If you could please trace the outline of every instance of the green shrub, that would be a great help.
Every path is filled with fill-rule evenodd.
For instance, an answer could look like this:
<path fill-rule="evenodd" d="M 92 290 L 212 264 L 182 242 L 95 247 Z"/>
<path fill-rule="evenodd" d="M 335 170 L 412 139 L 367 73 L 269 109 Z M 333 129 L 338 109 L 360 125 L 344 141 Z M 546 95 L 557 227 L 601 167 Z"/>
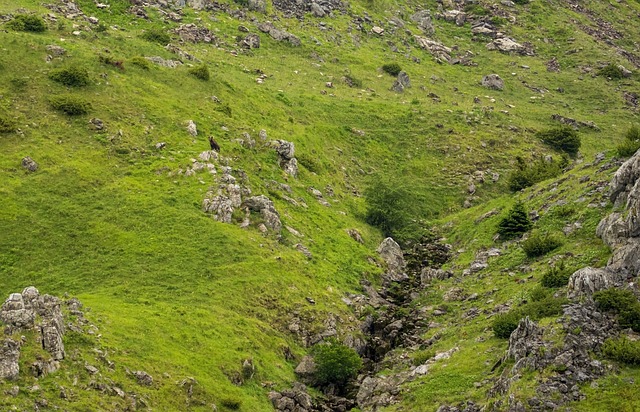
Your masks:
<path fill-rule="evenodd" d="M 542 301 L 552 296 L 552 290 L 542 286 L 536 286 L 530 293 L 530 300 L 533 302 L 537 302 Z"/>
<path fill-rule="evenodd" d="M 503 239 L 512 239 L 530 230 L 533 225 L 522 202 L 517 202 L 504 218 L 499 222 L 497 232 Z"/>
<path fill-rule="evenodd" d="M 520 5 L 524 5 L 529 3 L 531 1 L 529 0 L 513 0 L 514 3 Z"/>
<path fill-rule="evenodd" d="M 494 319 L 492 324 L 492 328 L 496 337 L 504 339 L 508 339 L 513 331 L 516 329 L 522 317 L 520 311 L 511 311 L 504 314 L 497 315 Z"/>
<path fill-rule="evenodd" d="M 625 140 L 621 144 L 617 146 L 617 150 L 618 156 L 623 157 L 628 157 L 634 154 L 640 147 L 640 127 L 633 125 L 625 134 Z"/>
<path fill-rule="evenodd" d="M 343 385 L 356 376 L 362 366 L 362 361 L 356 352 L 352 349 L 334 339 L 331 339 L 320 344 L 315 345 L 312 350 L 312 354 L 316 367 L 315 378 L 317 383 L 322 386 L 330 384 Z"/>
<path fill-rule="evenodd" d="M 616 313 L 619 325 L 624 328 L 630 328 L 636 332 L 640 332 L 640 303 L 632 291 L 613 288 L 594 293 L 593 297 L 599 309 Z"/>
<path fill-rule="evenodd" d="M 50 99 L 50 104 L 54 109 L 62 112 L 68 115 L 73 116 L 87 114 L 91 109 L 91 104 L 79 98 L 73 96 L 67 95 L 61 96 L 55 96 Z"/>
<path fill-rule="evenodd" d="M 544 273 L 540 281 L 542 286 L 549 288 L 554 288 L 563 287 L 567 285 L 570 277 L 573 272 L 573 270 L 565 266 L 564 261 L 561 261 L 559 265 L 551 268 Z"/>
<path fill-rule="evenodd" d="M 625 289 L 610 288 L 605 290 L 598 291 L 593 294 L 593 297 L 599 309 L 605 311 L 611 311 L 617 313 L 627 310 L 638 304 L 638 300 L 632 291 Z"/>
<path fill-rule="evenodd" d="M 510 334 L 516 329 L 521 319 L 528 317 L 532 320 L 536 321 L 546 317 L 555 316 L 562 313 L 562 305 L 566 303 L 566 298 L 555 298 L 548 292 L 537 293 L 539 300 L 534 300 L 519 307 L 515 308 L 504 314 L 498 315 L 493 319 L 492 327 L 495 336 L 499 338 L 509 338 Z"/>
<path fill-rule="evenodd" d="M 566 153 L 572 156 L 576 155 L 581 145 L 581 139 L 577 132 L 572 127 L 563 126 L 565 127 L 560 127 L 537 132 L 536 135 L 542 142 L 555 149 Z"/>
<path fill-rule="evenodd" d="M 151 67 L 151 63 L 145 58 L 141 56 L 135 56 L 130 59 L 129 62 L 133 65 L 137 66 L 145 70 L 149 70 Z"/>
<path fill-rule="evenodd" d="M 226 408 L 232 410 L 239 410 L 241 406 L 242 402 L 241 399 L 237 398 L 225 398 L 220 401 L 221 405 Z"/>
<path fill-rule="evenodd" d="M 481 5 L 479 4 L 470 3 L 472 4 L 468 4 L 464 7 L 464 11 L 469 14 L 472 14 L 478 16 L 484 16 L 489 14 L 489 11 Z"/>
<path fill-rule="evenodd" d="M 388 74 L 393 76 L 397 76 L 402 70 L 401 66 L 397 63 L 388 63 L 390 64 L 385 64 L 382 66 L 382 70 Z"/>
<path fill-rule="evenodd" d="M 619 79 L 623 78 L 623 72 L 621 68 L 617 65 L 611 63 L 606 66 L 600 69 L 598 73 L 598 75 L 611 79 Z"/>
<path fill-rule="evenodd" d="M 89 85 L 90 80 L 88 71 L 86 69 L 76 66 L 71 66 L 69 67 L 55 70 L 50 73 L 49 76 L 50 79 L 69 87 L 81 87 Z"/>
<path fill-rule="evenodd" d="M 188 70 L 189 74 L 190 74 L 199 79 L 204 81 L 208 81 L 210 79 L 210 75 L 208 67 L 204 64 L 203 64 L 193 67 Z"/>
<path fill-rule="evenodd" d="M 532 258 L 542 256 L 556 249 L 562 245 L 562 241 L 559 237 L 545 233 L 541 234 L 537 233 L 531 236 L 525 241 L 522 243 L 522 247 L 527 257 Z"/>
<path fill-rule="evenodd" d="M 610 338 L 605 341 L 602 347 L 602 353 L 607 358 L 622 363 L 632 365 L 640 365 L 640 341 L 631 341 L 625 336 L 616 339 Z"/>
<path fill-rule="evenodd" d="M 510 190 L 515 192 L 531 186 L 537 183 L 560 174 L 567 163 L 566 159 L 559 161 L 553 161 L 549 162 L 541 158 L 538 159 L 531 162 L 525 162 L 524 159 L 518 157 L 517 169 L 510 174 L 507 180 Z"/>
<path fill-rule="evenodd" d="M 169 34 L 162 30 L 153 28 L 148 30 L 147 30 L 142 34 L 142 38 L 147 41 L 164 45 L 168 44 L 171 40 Z"/>
<path fill-rule="evenodd" d="M 7 117 L 2 115 L 0 115 L 0 133 L 10 133 L 15 131 L 16 129 L 16 125 L 14 121 Z"/>
<path fill-rule="evenodd" d="M 369 224 L 378 228 L 382 231 L 384 236 L 390 236 L 399 240 L 404 232 L 413 226 L 413 218 L 417 213 L 416 208 L 418 205 L 418 201 L 412 191 L 407 188 L 402 182 L 382 177 L 373 179 L 371 184 L 365 189 L 364 194 L 366 208 L 365 221 Z"/>
<path fill-rule="evenodd" d="M 34 15 L 19 14 L 15 16 L 12 20 L 7 23 L 7 26 L 11 29 L 17 31 L 21 31 L 41 33 L 47 30 L 46 24 L 44 20 L 38 16 Z"/>

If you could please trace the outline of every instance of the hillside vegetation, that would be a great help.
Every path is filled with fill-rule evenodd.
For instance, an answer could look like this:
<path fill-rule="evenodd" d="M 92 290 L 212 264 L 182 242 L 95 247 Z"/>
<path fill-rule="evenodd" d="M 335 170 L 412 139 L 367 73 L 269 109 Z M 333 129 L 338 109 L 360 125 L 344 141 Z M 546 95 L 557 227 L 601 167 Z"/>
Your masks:
<path fill-rule="evenodd" d="M 365 377 L 400 377 L 416 366 L 428 364 L 428 372 L 399 381 L 388 402 L 350 404 L 350 410 L 428 411 L 469 401 L 498 410 L 517 410 L 508 397 L 525 402 L 558 368 L 522 370 L 505 394 L 491 389 L 512 365 L 502 360 L 509 335 L 525 315 L 545 326 L 545 337 L 561 343 L 566 334 L 560 323 L 569 275 L 584 266 L 603 267 L 612 253 L 596 234 L 597 223 L 613 210 L 607 186 L 623 159 L 637 151 L 638 99 L 640 95 L 640 2 L 633 0 L 615 2 L 536 0 L 529 2 L 397 2 L 385 0 L 321 3 L 328 13 L 321 18 L 294 2 L 218 1 L 51 1 L 0 2 L 0 295 L 3 299 L 30 286 L 65 300 L 75 296 L 83 305 L 83 322 L 64 333 L 65 357 L 55 372 L 34 377 L 32 363 L 48 356 L 36 343 L 38 332 L 14 332 L 6 337 L 23 341 L 18 380 L 0 380 L 1 410 L 43 410 L 272 411 L 269 392 L 287 390 L 301 377 L 293 371 L 321 340 L 361 350 L 371 338 L 361 323 L 418 316 L 416 332 L 407 332 L 378 358 L 360 352 L 364 365 L 336 349 L 351 366 L 333 394 L 324 384 L 307 389 L 314 398 L 354 397 Z M 599 351 L 589 355 L 605 364 L 606 374 L 579 387 L 581 398 L 557 403 L 574 411 L 638 411 L 639 366 L 606 359 Z M 410 287 L 387 282 L 388 267 L 375 249 L 389 235 L 407 252 L 428 244 L 429 265 L 449 275 L 422 281 L 420 275 L 426 261 L 411 261 Z M 237 184 L 244 201 L 224 223 L 202 209 L 223 184 Z M 270 199 L 283 227 L 272 226 L 265 208 L 246 206 L 249 195 Z M 516 204 L 525 211 L 512 236 L 495 236 Z M 523 46 L 516 53 L 488 49 L 500 31 Z M 294 143 L 297 174 L 282 169 L 291 159 L 280 152 L 284 141 Z M 372 304 L 371 288 L 398 305 L 387 311 Z M 430 10 L 433 31 L 410 18 L 420 10 Z M 483 77 L 496 73 L 504 84 L 497 89 L 483 85 Z M 209 135 L 220 145 L 219 155 L 210 151 Z M 136 370 L 154 377 L 147 386 Z M 451 17 L 451 9 L 466 13 L 466 19 Z M 425 38 L 439 43 L 428 51 Z"/>

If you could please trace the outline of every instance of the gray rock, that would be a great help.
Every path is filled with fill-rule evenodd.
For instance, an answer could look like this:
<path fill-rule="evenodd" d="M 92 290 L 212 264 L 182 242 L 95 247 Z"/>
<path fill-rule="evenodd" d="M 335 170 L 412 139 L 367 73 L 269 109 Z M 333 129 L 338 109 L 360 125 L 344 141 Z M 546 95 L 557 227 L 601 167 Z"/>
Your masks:
<path fill-rule="evenodd" d="M 382 241 L 377 250 L 387 265 L 387 271 L 383 276 L 387 281 L 400 282 L 408 279 L 408 275 L 405 273 L 406 265 L 401 248 L 392 238 L 388 237 Z"/>
<path fill-rule="evenodd" d="M 264 0 L 248 0 L 247 7 L 250 10 L 262 13 L 266 13 L 266 1 Z"/>
<path fill-rule="evenodd" d="M 320 18 L 325 16 L 326 14 L 325 10 L 317 3 L 316 2 L 312 2 L 310 7 L 311 9 L 311 13 L 316 17 Z"/>
<path fill-rule="evenodd" d="M 399 93 L 403 92 L 406 88 L 410 88 L 411 84 L 410 79 L 407 73 L 403 71 L 401 71 L 398 75 L 397 79 L 392 86 L 391 89 L 392 90 Z"/>
<path fill-rule="evenodd" d="M 17 379 L 19 375 L 19 363 L 18 363 L 20 352 L 20 344 L 10 338 L 5 338 L 0 349 L 0 379 L 13 380 Z"/>
<path fill-rule="evenodd" d="M 134 371 L 133 374 L 136 378 L 139 384 L 145 386 L 151 386 L 153 383 L 153 379 L 151 375 L 144 371 Z"/>
<path fill-rule="evenodd" d="M 612 287 L 615 285 L 615 275 L 605 269 L 588 267 L 585 267 L 573 273 L 569 279 L 567 296 L 570 298 L 575 298 L 583 296 L 591 296 L 594 292 Z"/>
<path fill-rule="evenodd" d="M 364 244 L 364 241 L 360 233 L 357 229 L 347 229 L 347 232 L 349 236 L 357 242 L 363 244 Z"/>
<path fill-rule="evenodd" d="M 282 230 L 282 225 L 279 214 L 275 208 L 273 202 L 267 197 L 263 195 L 259 196 L 254 196 L 249 198 L 244 201 L 243 205 L 252 211 L 260 213 L 264 221 L 264 225 L 269 229 L 278 233 Z"/>
<path fill-rule="evenodd" d="M 483 86 L 493 90 L 503 90 L 504 88 L 504 82 L 502 78 L 498 75 L 496 74 L 490 74 L 484 76 L 481 83 L 482 85 Z"/>
<path fill-rule="evenodd" d="M 171 60 L 165 59 L 159 56 L 150 56 L 144 58 L 155 64 L 164 67 L 171 68 L 175 68 L 182 65 L 183 63 L 179 61 L 175 60 Z"/>
<path fill-rule="evenodd" d="M 187 130 L 191 136 L 195 137 L 198 135 L 197 128 L 197 127 L 194 121 L 193 120 L 189 120 L 187 123 Z"/>
<path fill-rule="evenodd" d="M 33 172 L 37 171 L 39 166 L 31 157 L 27 156 L 22 159 L 21 163 L 22 167 L 29 171 L 29 172 Z"/>
<path fill-rule="evenodd" d="M 425 34 L 430 35 L 434 35 L 435 31 L 432 20 L 430 10 L 423 10 L 419 11 L 411 16 L 410 19 L 417 24 L 417 25 Z"/>
<path fill-rule="evenodd" d="M 632 76 L 633 72 L 627 69 L 624 66 L 620 65 L 616 66 L 621 70 L 622 75 L 624 78 L 628 78 Z"/>
<path fill-rule="evenodd" d="M 56 45 L 47 45 L 46 48 L 47 52 L 53 56 L 54 57 L 58 57 L 62 56 L 66 54 L 66 49 L 60 46 Z"/>
<path fill-rule="evenodd" d="M 495 39 L 485 46 L 489 50 L 496 50 L 505 53 L 514 53 L 524 55 L 531 55 L 534 53 L 523 45 L 518 43 L 514 40 L 508 37 L 503 37 Z"/>
<path fill-rule="evenodd" d="M 256 34 L 248 34 L 242 41 L 242 46 L 247 49 L 256 49 L 260 47 L 260 37 Z"/>

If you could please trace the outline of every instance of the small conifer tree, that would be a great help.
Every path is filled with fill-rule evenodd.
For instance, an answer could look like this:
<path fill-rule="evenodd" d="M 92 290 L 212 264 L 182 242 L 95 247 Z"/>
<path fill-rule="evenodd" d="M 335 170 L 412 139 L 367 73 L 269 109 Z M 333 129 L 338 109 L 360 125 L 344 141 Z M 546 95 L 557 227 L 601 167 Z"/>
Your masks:
<path fill-rule="evenodd" d="M 502 219 L 498 225 L 498 229 L 497 231 L 500 236 L 505 239 L 511 239 L 530 230 L 533 225 L 522 202 L 517 202 L 509 212 L 507 216 Z"/>

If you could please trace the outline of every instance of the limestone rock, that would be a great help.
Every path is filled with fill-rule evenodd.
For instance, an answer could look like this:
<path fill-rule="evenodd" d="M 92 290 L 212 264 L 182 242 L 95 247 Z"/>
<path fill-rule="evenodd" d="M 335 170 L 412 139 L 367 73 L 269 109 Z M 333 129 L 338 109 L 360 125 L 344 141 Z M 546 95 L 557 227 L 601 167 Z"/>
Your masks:
<path fill-rule="evenodd" d="M 242 41 L 242 46 L 247 49 L 256 49 L 260 47 L 260 37 L 256 34 L 248 34 Z"/>
<path fill-rule="evenodd" d="M 360 233 L 357 229 L 347 229 L 347 232 L 349 236 L 357 242 L 363 244 L 364 244 L 364 241 Z"/>
<path fill-rule="evenodd" d="M 279 140 L 275 142 L 279 165 L 286 173 L 294 177 L 297 177 L 298 171 L 298 164 L 297 160 L 294 156 L 295 154 L 295 150 L 294 143 L 283 140 Z"/>
<path fill-rule="evenodd" d="M 5 338 L 0 348 L 0 379 L 13 380 L 17 379 L 19 375 L 19 363 L 18 363 L 20 352 L 19 347 L 20 347 L 19 343 L 9 338 Z"/>
<path fill-rule="evenodd" d="M 144 386 L 151 386 L 153 383 L 153 379 L 151 375 L 144 371 L 134 371 L 133 374 L 136 378 L 139 384 L 143 385 Z"/>
<path fill-rule="evenodd" d="M 243 205 L 252 211 L 260 213 L 264 221 L 264 225 L 269 229 L 278 233 L 282 230 L 282 225 L 279 214 L 275 208 L 273 202 L 267 197 L 263 195 L 259 196 L 254 196 L 249 198 L 244 201 Z"/>
<path fill-rule="evenodd" d="M 489 50 L 496 50 L 505 53 L 514 53 L 524 55 L 533 55 L 533 51 L 527 47 L 523 45 L 508 37 L 504 37 L 495 39 L 485 46 Z"/>
<path fill-rule="evenodd" d="M 53 56 L 54 57 L 58 57 L 62 56 L 66 54 L 66 49 L 60 46 L 56 45 L 47 45 L 46 48 L 47 52 Z"/>
<path fill-rule="evenodd" d="M 484 76 L 481 83 L 482 85 L 483 86 L 493 90 L 503 90 L 504 88 L 504 82 L 502 78 L 498 75 L 496 74 L 490 74 Z"/>
<path fill-rule="evenodd" d="M 594 292 L 612 287 L 615 285 L 615 278 L 614 274 L 604 269 L 599 268 L 585 267 L 573 273 L 569 280 L 567 293 L 569 298 L 574 298 L 582 296 L 591 296 Z"/>
<path fill-rule="evenodd" d="M 391 89 L 392 90 L 399 93 L 403 92 L 406 88 L 410 88 L 411 84 L 410 79 L 407 73 L 403 71 L 401 71 L 398 75 L 396 80 L 392 86 Z"/>
<path fill-rule="evenodd" d="M 410 19 L 415 22 L 420 29 L 427 35 L 433 35 L 435 31 L 433 24 L 430 10 L 421 10 L 411 16 Z"/>
<path fill-rule="evenodd" d="M 187 124 L 187 130 L 191 136 L 195 137 L 198 135 L 197 128 L 197 127 L 194 121 L 193 120 L 189 120 Z"/>
<path fill-rule="evenodd" d="M 266 13 L 266 1 L 264 0 L 248 0 L 247 7 L 250 10 L 262 13 Z"/>
<path fill-rule="evenodd" d="M 388 269 L 384 276 L 386 280 L 395 282 L 407 280 L 408 278 L 407 274 L 405 273 L 406 265 L 401 248 L 392 238 L 388 237 L 382 241 L 377 250 L 383 259 L 387 264 Z"/>
<path fill-rule="evenodd" d="M 39 166 L 31 157 L 27 156 L 22 159 L 21 163 L 23 168 L 29 171 L 30 172 L 36 172 Z"/>

